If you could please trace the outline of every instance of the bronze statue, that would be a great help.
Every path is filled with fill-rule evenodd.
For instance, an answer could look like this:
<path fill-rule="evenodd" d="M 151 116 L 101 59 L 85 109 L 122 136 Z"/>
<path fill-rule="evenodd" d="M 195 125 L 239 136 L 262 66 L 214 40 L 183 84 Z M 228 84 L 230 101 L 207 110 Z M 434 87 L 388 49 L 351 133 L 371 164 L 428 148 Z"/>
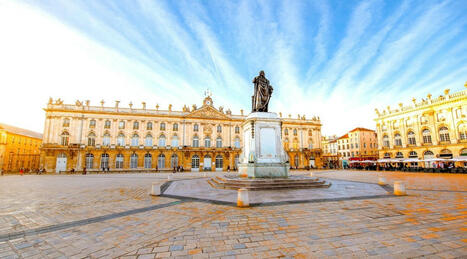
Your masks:
<path fill-rule="evenodd" d="M 271 85 L 270 84 L 268 79 L 266 79 L 264 71 L 260 71 L 258 76 L 254 78 L 253 82 L 254 84 L 254 96 L 252 96 L 252 112 L 268 112 L 268 104 L 272 94 L 273 89 Z"/>

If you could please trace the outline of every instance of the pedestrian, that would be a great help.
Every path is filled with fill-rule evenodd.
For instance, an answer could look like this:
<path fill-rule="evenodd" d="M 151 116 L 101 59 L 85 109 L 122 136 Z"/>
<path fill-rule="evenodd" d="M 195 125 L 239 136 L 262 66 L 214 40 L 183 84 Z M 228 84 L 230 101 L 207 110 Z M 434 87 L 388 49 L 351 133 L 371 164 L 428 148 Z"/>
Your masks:
<path fill-rule="evenodd" d="M 86 175 L 86 167 L 84 167 L 83 170 L 83 175 Z"/>
<path fill-rule="evenodd" d="M 20 172 L 19 170 L 21 176 L 23 176 L 24 170 L 23 172 L 23 168 L 20 168 Z"/>

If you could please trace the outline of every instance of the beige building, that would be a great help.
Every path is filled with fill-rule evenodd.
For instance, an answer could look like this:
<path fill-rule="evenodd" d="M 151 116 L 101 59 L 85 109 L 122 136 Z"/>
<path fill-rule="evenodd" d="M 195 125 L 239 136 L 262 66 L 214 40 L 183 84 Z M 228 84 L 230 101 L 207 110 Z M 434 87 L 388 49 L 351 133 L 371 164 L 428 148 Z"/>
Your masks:
<path fill-rule="evenodd" d="M 22 167 L 25 171 L 36 170 L 39 168 L 39 150 L 42 140 L 42 134 L 28 130 L 0 123 L 0 170 L 4 172 L 18 172 Z"/>
<path fill-rule="evenodd" d="M 82 103 L 78 101 L 74 104 L 65 104 L 59 99 L 55 101 L 51 99 L 45 109 L 46 116 L 41 155 L 41 164 L 50 172 L 68 171 L 72 169 L 79 170 L 85 167 L 89 170 L 101 170 L 101 168 L 108 168 L 113 171 L 133 171 L 170 170 L 174 167 L 181 166 L 186 170 L 197 171 L 236 169 L 243 144 L 242 125 L 246 117 L 242 111 L 240 115 L 235 115 L 229 110 L 214 107 L 212 98 L 207 96 L 199 108 L 194 104 L 191 108 L 185 105 L 182 111 L 172 110 L 172 104 L 164 111 L 157 106 L 153 109 L 149 109 L 144 102 L 140 108 L 136 108 L 131 104 L 126 108 L 120 107 L 118 100 L 113 107 L 105 106 L 103 100 L 100 106 L 91 106 L 89 101 Z M 282 120 L 282 140 L 292 167 L 304 168 L 313 164 L 318 167 L 322 167 L 321 124 L 318 118 L 307 119 L 303 115 L 294 120 L 290 115 L 286 119 L 279 113 Z"/>
<path fill-rule="evenodd" d="M 338 139 L 336 135 L 332 135 L 334 136 L 326 136 L 322 138 L 323 154 L 324 167 L 327 168 L 336 168 L 340 167 L 339 161 L 338 144 Z"/>
<path fill-rule="evenodd" d="M 361 161 L 366 160 L 377 160 L 377 141 L 376 132 L 373 130 L 357 127 L 344 135 L 337 139 L 337 144 L 338 152 L 341 158 L 341 162 L 342 166 L 348 166 L 351 160 Z"/>
<path fill-rule="evenodd" d="M 451 93 L 448 88 L 443 95 L 436 97 L 428 94 L 426 99 L 418 101 L 413 97 L 411 105 L 403 105 L 401 102 L 395 109 L 388 106 L 386 110 L 380 111 L 376 109 L 377 118 L 375 119 L 378 134 L 379 158 L 413 158 L 423 160 L 434 158 L 449 158 L 456 157 L 467 154 L 467 90 Z M 426 163 L 425 166 L 430 166 L 430 163 Z"/>

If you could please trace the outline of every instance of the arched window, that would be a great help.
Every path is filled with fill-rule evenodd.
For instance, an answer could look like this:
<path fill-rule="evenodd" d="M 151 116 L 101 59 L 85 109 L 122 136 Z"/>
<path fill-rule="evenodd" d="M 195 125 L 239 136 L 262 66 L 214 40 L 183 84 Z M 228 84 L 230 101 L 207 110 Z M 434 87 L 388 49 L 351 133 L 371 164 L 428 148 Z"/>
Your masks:
<path fill-rule="evenodd" d="M 198 169 L 199 167 L 199 165 L 200 159 L 198 155 L 194 155 L 192 158 L 192 169 Z"/>
<path fill-rule="evenodd" d="M 175 168 L 178 167 L 178 156 L 175 154 L 174 153 L 171 157 L 171 168 Z"/>
<path fill-rule="evenodd" d="M 135 121 L 134 123 L 133 121 L 133 129 L 137 130 L 138 128 L 139 130 L 139 122 Z"/>
<path fill-rule="evenodd" d="M 389 142 L 389 138 L 386 134 L 384 137 L 383 135 L 383 146 L 385 147 L 389 147 L 390 143 Z"/>
<path fill-rule="evenodd" d="M 146 127 L 147 125 L 147 130 L 152 130 L 153 129 L 153 125 L 152 122 L 147 122 Z"/>
<path fill-rule="evenodd" d="M 160 130 L 163 131 L 166 129 L 165 125 L 166 124 L 162 122 L 161 124 L 160 122 Z"/>
<path fill-rule="evenodd" d="M 288 128 L 284 129 L 284 135 L 288 135 L 288 129 L 286 129 Z"/>
<path fill-rule="evenodd" d="M 411 130 L 408 134 L 408 144 L 411 145 L 416 145 L 415 133 L 412 131 Z"/>
<path fill-rule="evenodd" d="M 462 123 L 464 124 L 460 124 L 458 128 L 459 130 L 459 139 L 462 140 L 467 140 L 467 123 Z"/>
<path fill-rule="evenodd" d="M 426 129 L 422 131 L 423 141 L 425 143 L 432 143 L 431 135 L 429 130 L 427 129 Z"/>
<path fill-rule="evenodd" d="M 92 119 L 93 120 L 90 120 L 89 124 L 89 128 L 95 128 L 96 124 L 96 120 Z"/>
<path fill-rule="evenodd" d="M 138 146 L 139 144 L 139 138 L 138 134 L 133 134 L 131 141 L 131 145 L 134 146 Z"/>
<path fill-rule="evenodd" d="M 394 145 L 397 146 L 402 146 L 402 140 L 401 135 L 397 133 L 396 135 L 395 133 L 394 141 Z"/>
<path fill-rule="evenodd" d="M 447 127 L 441 127 L 439 130 L 440 141 L 443 142 L 449 142 L 450 140 L 449 131 Z"/>
<path fill-rule="evenodd" d="M 69 133 L 65 131 L 61 134 L 61 145 L 66 146 L 69 144 Z"/>
<path fill-rule="evenodd" d="M 222 131 L 222 127 L 223 126 L 219 125 L 217 127 L 217 133 L 221 133 Z"/>
<path fill-rule="evenodd" d="M 122 154 L 118 154 L 116 157 L 116 168 L 121 169 L 123 168 L 124 156 Z"/>
<path fill-rule="evenodd" d="M 234 147 L 236 148 L 240 148 L 240 144 L 241 146 L 240 142 L 240 138 L 238 137 L 237 136 L 234 140 Z"/>
<path fill-rule="evenodd" d="M 158 163 L 157 165 L 159 169 L 161 169 L 165 168 L 165 156 L 164 154 L 160 154 L 158 157 Z"/>
<path fill-rule="evenodd" d="M 211 141 L 210 137 L 205 137 L 204 142 L 205 147 L 210 147 L 211 145 Z"/>
<path fill-rule="evenodd" d="M 448 149 L 444 149 L 440 151 L 440 153 L 439 157 L 445 159 L 452 159 L 453 157 L 453 156 L 452 152 Z"/>
<path fill-rule="evenodd" d="M 103 153 L 101 156 L 101 163 L 100 167 L 104 169 L 107 168 L 109 168 L 109 155 L 107 153 Z"/>
<path fill-rule="evenodd" d="M 130 168 L 132 168 L 133 169 L 138 167 L 138 155 L 135 153 L 133 153 L 130 157 Z"/>
<path fill-rule="evenodd" d="M 91 132 L 90 134 L 89 132 L 88 139 L 88 146 L 95 146 L 96 142 L 96 137 L 95 133 Z"/>
<path fill-rule="evenodd" d="M 146 153 L 144 157 L 144 168 L 148 169 L 152 167 L 152 155 L 150 153 Z"/>
<path fill-rule="evenodd" d="M 94 155 L 90 153 L 86 154 L 86 168 L 88 169 L 92 169 L 93 167 Z"/>
<path fill-rule="evenodd" d="M 111 127 L 111 121 L 110 120 L 106 120 L 104 124 L 104 128 L 106 129 L 110 129 Z"/>
<path fill-rule="evenodd" d="M 203 160 L 204 164 L 203 166 L 204 170 L 211 170 L 211 165 L 212 167 L 211 161 L 212 163 L 211 158 L 211 156 L 210 155 L 206 155 Z"/>
<path fill-rule="evenodd" d="M 215 162 L 216 170 L 219 171 L 223 169 L 223 157 L 221 155 L 217 155 L 219 156 L 216 156 Z"/>
<path fill-rule="evenodd" d="M 395 157 L 398 158 L 403 158 L 403 153 L 401 152 L 397 152 Z"/>
<path fill-rule="evenodd" d="M 424 160 L 428 160 L 434 158 L 435 158 L 434 153 L 431 151 L 425 151 L 423 155 Z M 432 162 L 434 161 L 425 161 L 425 166 L 426 168 L 430 168 L 436 165 Z"/>
<path fill-rule="evenodd" d="M 125 137 L 123 133 L 120 133 L 117 137 L 117 145 L 120 146 L 124 146 L 125 144 Z"/>
<path fill-rule="evenodd" d="M 293 135 L 296 136 L 297 136 L 297 129 L 293 129 Z"/>
<path fill-rule="evenodd" d="M 179 124 L 175 123 L 173 125 L 173 131 L 178 131 L 178 125 Z"/>
<path fill-rule="evenodd" d="M 239 126 L 235 126 L 235 133 L 238 134 L 240 133 L 240 130 Z"/>
<path fill-rule="evenodd" d="M 103 146 L 109 146 L 110 144 L 110 134 L 106 132 L 105 134 L 104 132 L 103 139 Z"/>
<path fill-rule="evenodd" d="M 384 156 L 384 158 L 390 158 L 391 157 L 390 153 L 385 153 Z"/>
<path fill-rule="evenodd" d="M 69 127 L 70 123 L 70 120 L 67 118 L 66 117 L 63 121 L 63 127 Z"/>
<path fill-rule="evenodd" d="M 199 147 L 199 140 L 198 136 L 194 136 L 193 138 L 192 145 L 194 147 Z"/>
<path fill-rule="evenodd" d="M 178 147 L 179 145 L 178 136 L 176 135 L 174 135 L 171 140 L 171 146 L 174 147 Z"/>
<path fill-rule="evenodd" d="M 194 124 L 193 126 L 193 130 L 194 132 L 198 132 L 199 131 L 199 127 L 198 124 Z"/>
<path fill-rule="evenodd" d="M 418 154 L 414 151 L 410 151 L 409 156 L 409 158 L 417 158 L 418 156 Z"/>
<path fill-rule="evenodd" d="M 166 139 L 164 135 L 161 135 L 159 138 L 158 142 L 158 146 L 163 147 L 167 146 L 166 145 Z"/>
<path fill-rule="evenodd" d="M 459 154 L 461 155 L 459 156 L 467 156 L 467 148 L 465 148 L 461 150 Z"/>
<path fill-rule="evenodd" d="M 216 148 L 222 148 L 222 138 L 221 137 L 217 137 L 216 142 Z"/>
<path fill-rule="evenodd" d="M 147 134 L 145 138 L 145 146 L 149 146 L 148 147 L 153 145 L 153 138 L 151 134 Z"/>
<path fill-rule="evenodd" d="M 119 124 L 119 129 L 124 129 L 125 127 L 125 122 L 124 121 L 120 121 Z"/>

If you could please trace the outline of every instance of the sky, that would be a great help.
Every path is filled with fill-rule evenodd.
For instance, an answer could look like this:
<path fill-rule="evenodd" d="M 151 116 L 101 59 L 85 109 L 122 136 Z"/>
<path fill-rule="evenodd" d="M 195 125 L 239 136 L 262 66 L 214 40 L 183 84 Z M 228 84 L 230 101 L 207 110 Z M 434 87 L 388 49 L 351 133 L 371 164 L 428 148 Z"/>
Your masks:
<path fill-rule="evenodd" d="M 412 98 L 425 98 L 428 93 L 438 96 L 448 87 L 452 92 L 463 90 L 467 75 L 467 1 L 395 1 L 367 0 L 359 1 L 251 1 L 197 1 L 191 0 L 163 1 L 135 0 L 128 1 L 56 0 L 17 1 L 0 0 L 0 122 L 42 132 L 45 119 L 44 109 L 49 98 L 60 98 L 67 103 L 88 100 L 96 107 L 103 98 L 109 107 L 118 99 L 125 108 L 131 102 L 138 108 L 144 100 L 150 109 L 158 105 L 164 110 L 172 103 L 175 110 L 181 110 L 184 105 L 202 104 L 205 90 L 210 89 L 216 107 L 222 106 L 238 115 L 241 108 L 247 113 L 251 110 L 252 80 L 260 70 L 264 70 L 274 89 L 268 110 L 297 118 L 298 113 L 309 118 L 316 116 L 321 118 L 323 135 L 342 134 L 356 127 L 375 128 L 375 108 L 396 107 L 400 102 L 410 104 Z"/>

